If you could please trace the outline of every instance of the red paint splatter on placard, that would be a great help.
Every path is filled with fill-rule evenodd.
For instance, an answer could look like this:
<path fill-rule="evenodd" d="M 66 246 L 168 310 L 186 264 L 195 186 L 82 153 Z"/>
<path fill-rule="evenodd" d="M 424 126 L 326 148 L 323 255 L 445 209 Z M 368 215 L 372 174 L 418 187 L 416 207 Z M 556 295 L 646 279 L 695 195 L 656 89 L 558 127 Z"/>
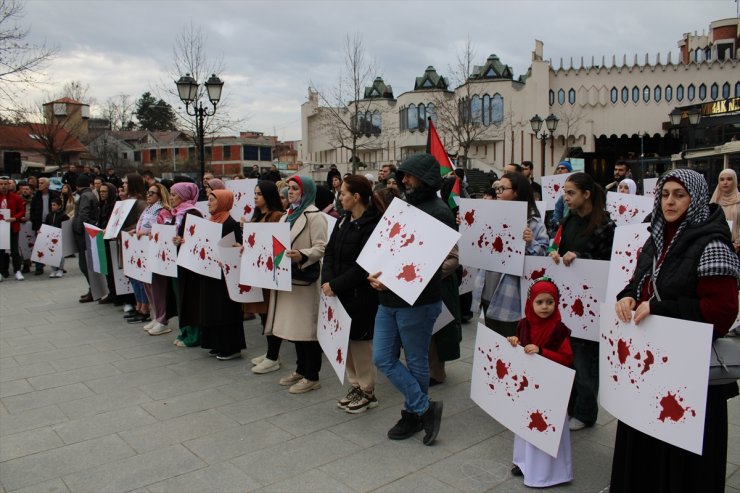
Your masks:
<path fill-rule="evenodd" d="M 255 237 L 256 233 L 253 233 L 249 235 L 247 239 L 247 242 L 250 247 L 254 247 L 255 243 Z"/>
<path fill-rule="evenodd" d="M 43 251 L 39 251 L 38 250 L 37 255 L 39 258 L 43 258 L 44 257 L 44 253 Z"/>
<path fill-rule="evenodd" d="M 630 353 L 629 346 L 627 342 L 620 338 L 617 343 L 617 347 L 618 357 L 621 364 L 625 363 Z"/>
<path fill-rule="evenodd" d="M 268 257 L 266 264 L 266 266 L 269 271 L 273 271 L 274 264 L 273 263 L 272 257 Z"/>
<path fill-rule="evenodd" d="M 466 212 L 464 216 L 465 221 L 468 225 L 469 226 L 473 224 L 475 220 L 475 210 L 471 210 L 467 212 Z"/>
<path fill-rule="evenodd" d="M 206 252 L 204 248 L 201 248 L 199 255 L 201 259 L 201 260 L 205 260 L 206 256 Z"/>
<path fill-rule="evenodd" d="M 529 383 L 527 378 L 526 376 L 522 376 L 522 381 L 519 383 L 519 387 L 517 388 L 517 392 L 521 392 L 525 390 L 528 386 Z"/>
<path fill-rule="evenodd" d="M 166 261 L 166 251 L 162 251 L 161 254 L 161 259 L 163 262 Z"/>
<path fill-rule="evenodd" d="M 553 186 L 553 190 L 556 192 L 558 192 L 560 189 L 560 185 L 558 184 L 554 184 Z"/>
<path fill-rule="evenodd" d="M 496 237 L 492 245 L 493 250 L 499 253 L 503 251 L 503 242 L 501 238 L 502 237 Z"/>
<path fill-rule="evenodd" d="M 56 245 L 57 244 L 59 240 L 57 238 L 53 238 L 52 240 L 51 238 L 51 243 Z"/>
<path fill-rule="evenodd" d="M 615 373 L 615 375 L 612 375 L 612 379 L 616 382 L 618 382 L 618 377 Z"/>
<path fill-rule="evenodd" d="M 535 389 L 539 389 L 540 385 L 539 387 L 539 384 L 535 384 L 534 387 Z"/>
<path fill-rule="evenodd" d="M 328 321 L 332 321 L 334 316 L 332 307 L 328 307 L 327 315 Z"/>
<path fill-rule="evenodd" d="M 342 364 L 343 362 L 343 357 L 341 348 L 337 348 L 337 354 L 336 359 L 337 363 Z"/>
<path fill-rule="evenodd" d="M 196 226 L 195 225 L 191 225 L 189 228 L 189 232 L 191 236 L 194 236 L 196 230 Z"/>
<path fill-rule="evenodd" d="M 158 242 L 159 238 L 159 233 L 155 233 L 154 237 L 154 241 L 157 242 Z"/>
<path fill-rule="evenodd" d="M 242 294 L 247 293 L 251 291 L 251 286 L 243 285 L 244 284 L 240 284 L 238 285 L 239 289 L 239 294 Z"/>
<path fill-rule="evenodd" d="M 244 213 L 245 215 L 249 215 L 252 211 L 251 205 L 247 204 L 244 207 Z"/>
<path fill-rule="evenodd" d="M 496 372 L 499 379 L 503 379 L 508 373 L 508 368 L 506 364 L 500 359 L 499 358 L 496 362 Z"/>
<path fill-rule="evenodd" d="M 624 214 L 626 212 L 627 208 L 626 206 L 622 205 L 621 204 L 618 208 L 619 215 L 620 214 Z"/>
<path fill-rule="evenodd" d="M 536 270 L 531 273 L 531 279 L 538 279 L 544 276 L 546 271 L 546 268 L 541 268 L 543 269 Z"/>
<path fill-rule="evenodd" d="M 142 268 L 142 262 L 140 258 L 138 258 L 136 262 L 137 268 Z"/>
<path fill-rule="evenodd" d="M 125 240 L 124 242 L 124 246 L 127 250 L 129 247 L 129 240 Z"/>
<path fill-rule="evenodd" d="M 646 356 L 644 362 L 644 366 L 641 372 L 641 374 L 642 374 L 646 373 L 654 362 L 654 358 L 653 353 L 649 350 L 646 351 Z"/>
<path fill-rule="evenodd" d="M 684 415 L 686 410 L 681 406 L 676 398 L 676 395 L 669 392 L 663 397 L 660 400 L 661 411 L 658 419 L 664 422 L 666 419 L 670 419 L 677 423 Z"/>
<path fill-rule="evenodd" d="M 394 237 L 400 233 L 402 229 L 401 225 L 399 223 L 395 223 L 392 227 L 389 234 L 389 238 L 393 238 Z"/>
<path fill-rule="evenodd" d="M 411 234 L 410 237 L 405 240 L 403 244 L 401 244 L 400 248 L 403 248 L 413 243 L 415 239 L 415 238 L 414 234 Z"/>
<path fill-rule="evenodd" d="M 416 265 L 412 264 L 407 264 L 403 266 L 401 273 L 396 276 L 397 279 L 406 281 L 407 282 L 411 282 L 417 279 Z"/>
<path fill-rule="evenodd" d="M 665 364 L 668 360 L 668 357 L 666 356 L 662 357 L 663 364 L 664 362 Z"/>
<path fill-rule="evenodd" d="M 539 432 L 543 432 L 547 430 L 548 426 L 547 422 L 546 422 L 542 413 L 538 411 L 536 411 L 530 414 L 530 422 L 527 427 L 532 430 L 535 430 Z"/>
<path fill-rule="evenodd" d="M 477 242 L 478 247 L 481 248 L 482 248 L 485 234 L 481 234 Z"/>
<path fill-rule="evenodd" d="M 583 316 L 584 310 L 583 301 L 579 298 L 577 298 L 571 306 L 571 308 L 574 314 L 578 316 Z"/>

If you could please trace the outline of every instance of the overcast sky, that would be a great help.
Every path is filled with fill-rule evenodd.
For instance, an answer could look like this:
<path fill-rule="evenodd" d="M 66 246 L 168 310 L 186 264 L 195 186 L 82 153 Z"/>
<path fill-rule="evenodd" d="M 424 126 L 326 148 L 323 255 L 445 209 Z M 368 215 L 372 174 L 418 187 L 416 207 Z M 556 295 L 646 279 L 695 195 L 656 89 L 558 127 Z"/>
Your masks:
<path fill-rule="evenodd" d="M 558 67 L 560 58 L 591 61 L 616 54 L 619 61 L 626 52 L 631 63 L 636 52 L 641 63 L 648 52 L 652 62 L 659 51 L 664 62 L 670 50 L 676 61 L 677 43 L 685 32 L 708 30 L 710 21 L 737 16 L 734 0 L 532 1 L 348 1 L 159 1 L 109 1 L 27 0 L 24 24 L 31 28 L 30 41 L 54 44 L 60 51 L 46 71 L 51 83 L 28 94 L 35 101 L 74 79 L 90 86 L 90 95 L 100 103 L 117 94 L 129 94 L 136 100 L 144 91 L 156 92 L 161 82 L 171 79 L 173 42 L 191 22 L 205 33 L 207 52 L 212 59 L 222 58 L 225 69 L 219 76 L 225 81 L 224 93 L 233 116 L 248 117 L 241 130 L 256 130 L 288 140 L 300 139 L 300 106 L 306 99 L 309 80 L 326 90 L 336 83 L 342 64 L 342 49 L 345 35 L 359 33 L 364 39 L 367 55 L 376 61 L 379 76 L 393 86 L 395 96 L 413 89 L 414 80 L 431 64 L 445 77 L 469 36 L 481 66 L 492 52 L 513 68 L 515 78 L 527 71 L 536 38 L 544 41 L 544 57 Z M 177 109 L 181 102 L 168 100 Z"/>

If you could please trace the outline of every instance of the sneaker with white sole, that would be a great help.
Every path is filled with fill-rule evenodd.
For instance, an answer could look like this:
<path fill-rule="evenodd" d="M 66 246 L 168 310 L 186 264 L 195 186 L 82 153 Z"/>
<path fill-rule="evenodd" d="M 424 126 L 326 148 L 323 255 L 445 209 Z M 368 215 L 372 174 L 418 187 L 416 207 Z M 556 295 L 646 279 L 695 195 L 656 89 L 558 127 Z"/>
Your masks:
<path fill-rule="evenodd" d="M 148 331 L 149 335 L 155 336 L 165 334 L 170 332 L 173 330 L 169 326 L 155 321 L 153 326 Z"/>
<path fill-rule="evenodd" d="M 267 354 L 262 354 L 264 355 L 261 355 L 251 359 L 251 364 L 254 365 L 258 365 L 265 359 L 266 359 Z"/>
<path fill-rule="evenodd" d="M 253 367 L 251 371 L 256 374 L 264 374 L 279 370 L 280 369 L 280 365 L 279 361 L 275 360 L 271 360 L 265 357 L 261 362 Z"/>
<path fill-rule="evenodd" d="M 341 409 L 345 409 L 349 404 L 355 400 L 355 396 L 362 392 L 360 388 L 355 386 L 350 387 L 350 388 L 345 396 L 337 401 L 337 407 Z"/>
<path fill-rule="evenodd" d="M 17 281 L 21 281 L 25 280 L 25 279 L 21 271 L 17 271 L 15 274 L 15 278 Z"/>
<path fill-rule="evenodd" d="M 569 430 L 573 431 L 577 431 L 585 428 L 586 424 L 580 420 L 572 416 L 569 420 Z"/>
<path fill-rule="evenodd" d="M 346 406 L 345 411 L 352 414 L 358 414 L 364 412 L 369 409 L 372 409 L 378 406 L 378 401 L 373 392 L 369 393 L 362 391 L 355 395 L 355 399 Z"/>
<path fill-rule="evenodd" d="M 224 353 L 220 353 L 216 355 L 216 359 L 222 361 L 227 361 L 229 360 L 241 358 L 241 352 L 236 352 L 234 353 L 228 354 Z"/>
<path fill-rule="evenodd" d="M 301 378 L 298 382 L 292 385 L 288 390 L 291 394 L 300 394 L 319 389 L 322 387 L 319 381 L 311 381 L 304 378 Z"/>
<path fill-rule="evenodd" d="M 123 312 L 128 313 L 128 312 L 132 312 L 134 309 L 134 307 L 133 306 L 129 304 L 125 304 L 123 308 Z"/>
<path fill-rule="evenodd" d="M 143 326 L 143 329 L 147 331 L 151 329 L 158 323 L 156 320 L 152 320 L 152 321 L 148 323 Z"/>
<path fill-rule="evenodd" d="M 290 386 L 301 380 L 303 377 L 299 374 L 295 372 L 291 373 L 291 374 L 281 378 L 278 383 L 283 386 Z"/>

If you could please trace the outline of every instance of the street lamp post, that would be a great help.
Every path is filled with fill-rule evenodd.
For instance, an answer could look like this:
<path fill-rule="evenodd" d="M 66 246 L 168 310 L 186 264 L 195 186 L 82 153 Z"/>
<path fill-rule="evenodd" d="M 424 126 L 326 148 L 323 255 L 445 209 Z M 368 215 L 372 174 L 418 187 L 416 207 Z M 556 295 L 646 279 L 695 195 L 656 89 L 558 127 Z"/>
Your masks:
<path fill-rule="evenodd" d="M 220 100 L 222 90 L 224 83 L 214 74 L 204 83 L 207 90 L 208 98 L 213 106 L 213 110 L 209 112 L 208 108 L 204 107 L 202 102 L 198 100 L 198 82 L 188 73 L 176 81 L 179 97 L 185 105 L 186 113 L 196 118 L 197 141 L 199 153 L 200 179 L 202 179 L 205 173 L 205 154 L 204 131 L 204 118 L 215 115 L 217 105 Z M 189 107 L 191 103 L 193 106 L 193 113 L 190 112 Z"/>
<path fill-rule="evenodd" d="M 537 114 L 530 119 L 531 128 L 535 134 L 535 137 L 541 139 L 542 151 L 541 176 L 545 176 L 546 154 L 545 143 L 549 137 L 551 140 L 551 151 L 554 145 L 553 139 L 555 130 L 556 130 L 559 120 L 552 112 L 544 121 L 547 129 L 551 133 L 544 132 L 540 133 L 543 121 Z"/>

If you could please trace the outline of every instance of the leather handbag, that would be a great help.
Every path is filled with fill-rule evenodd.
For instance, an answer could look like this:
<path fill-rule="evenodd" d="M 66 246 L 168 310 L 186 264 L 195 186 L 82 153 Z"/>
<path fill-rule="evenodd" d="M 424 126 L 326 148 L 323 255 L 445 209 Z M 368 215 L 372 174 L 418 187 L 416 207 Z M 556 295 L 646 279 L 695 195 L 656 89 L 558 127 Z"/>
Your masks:
<path fill-rule="evenodd" d="M 713 341 L 710 357 L 709 380 L 709 385 L 720 385 L 734 382 L 740 378 L 740 351 L 733 339 L 722 337 Z"/>

